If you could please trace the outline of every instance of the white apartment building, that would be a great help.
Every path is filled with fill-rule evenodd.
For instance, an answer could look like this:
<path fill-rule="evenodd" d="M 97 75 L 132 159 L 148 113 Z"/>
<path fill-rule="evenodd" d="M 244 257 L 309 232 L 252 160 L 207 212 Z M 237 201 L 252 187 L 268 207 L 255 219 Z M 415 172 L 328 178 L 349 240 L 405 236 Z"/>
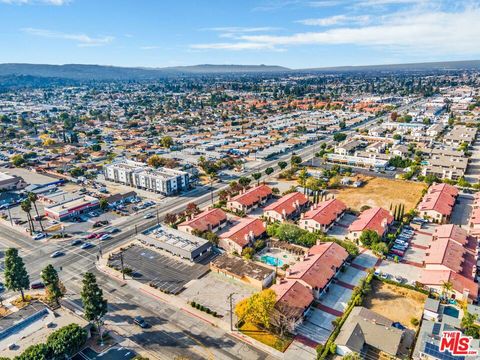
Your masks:
<path fill-rule="evenodd" d="M 104 166 L 104 173 L 105 179 L 111 181 L 138 188 L 166 195 L 172 195 L 189 188 L 190 183 L 189 174 L 183 171 L 166 168 L 160 168 L 154 169 L 142 163 L 129 160 L 123 159 L 111 163 Z"/>

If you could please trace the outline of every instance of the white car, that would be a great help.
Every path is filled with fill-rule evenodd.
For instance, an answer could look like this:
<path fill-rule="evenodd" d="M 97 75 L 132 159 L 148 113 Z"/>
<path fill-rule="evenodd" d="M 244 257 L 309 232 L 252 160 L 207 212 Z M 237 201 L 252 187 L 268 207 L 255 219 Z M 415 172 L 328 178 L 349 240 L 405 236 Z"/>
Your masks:
<path fill-rule="evenodd" d="M 145 219 L 150 219 L 154 217 L 155 216 L 151 213 L 149 213 L 145 215 L 142 217 Z"/>
<path fill-rule="evenodd" d="M 103 240 L 107 240 L 111 238 L 111 235 L 109 234 L 105 234 L 103 235 L 98 239 Z"/>
<path fill-rule="evenodd" d="M 44 233 L 37 233 L 35 234 L 31 237 L 35 240 L 39 240 L 46 237 L 46 234 Z"/>

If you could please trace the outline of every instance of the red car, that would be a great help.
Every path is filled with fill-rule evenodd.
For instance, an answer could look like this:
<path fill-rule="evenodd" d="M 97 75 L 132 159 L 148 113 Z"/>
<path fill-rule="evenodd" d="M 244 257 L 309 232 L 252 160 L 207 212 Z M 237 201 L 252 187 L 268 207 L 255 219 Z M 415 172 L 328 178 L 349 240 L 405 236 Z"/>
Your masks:
<path fill-rule="evenodd" d="M 88 239 L 92 239 L 97 237 L 97 234 L 96 233 L 92 233 L 88 235 L 84 238 Z"/>
<path fill-rule="evenodd" d="M 105 232 L 100 232 L 95 234 L 95 238 L 99 238 L 106 234 Z"/>
<path fill-rule="evenodd" d="M 399 256 L 403 257 L 405 253 L 405 252 L 399 250 L 393 249 L 392 248 L 391 253 L 392 253 Z"/>

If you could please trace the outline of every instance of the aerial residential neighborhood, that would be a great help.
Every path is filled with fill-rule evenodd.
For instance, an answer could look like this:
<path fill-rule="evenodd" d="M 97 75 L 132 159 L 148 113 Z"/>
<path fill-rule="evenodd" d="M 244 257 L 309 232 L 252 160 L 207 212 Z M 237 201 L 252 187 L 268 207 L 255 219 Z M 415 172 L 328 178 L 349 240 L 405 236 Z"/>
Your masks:
<path fill-rule="evenodd" d="M 81 0 L 0 0 L 0 114 L 0 360 L 146 360 L 151 359 L 304 360 L 480 360 L 480 63 L 478 46 L 480 9 L 479 1 L 400 1 L 396 0 L 195 2 L 128 2 Z"/>

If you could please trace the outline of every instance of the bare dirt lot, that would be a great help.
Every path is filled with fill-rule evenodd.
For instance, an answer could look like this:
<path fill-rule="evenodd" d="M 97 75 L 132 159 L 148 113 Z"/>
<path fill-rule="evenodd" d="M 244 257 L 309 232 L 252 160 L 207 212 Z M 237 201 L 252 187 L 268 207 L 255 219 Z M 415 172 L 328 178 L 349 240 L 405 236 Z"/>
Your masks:
<path fill-rule="evenodd" d="M 423 310 L 425 301 L 427 296 L 416 291 L 390 284 L 385 283 L 374 279 L 372 282 L 372 290 L 369 297 L 365 301 L 365 307 L 377 313 L 386 317 L 394 322 L 399 322 L 403 325 L 411 329 L 417 328 L 411 324 L 411 319 L 414 318 L 420 320 Z"/>
<path fill-rule="evenodd" d="M 379 206 L 388 210 L 392 206 L 404 204 L 406 212 L 415 208 L 422 195 L 422 191 L 426 186 L 425 184 L 407 181 L 373 177 L 361 177 L 366 182 L 363 186 L 358 188 L 350 187 L 346 187 L 342 189 L 332 191 L 338 199 L 344 202 L 351 209 L 359 211 L 362 206 L 367 205 L 371 207 Z"/>

